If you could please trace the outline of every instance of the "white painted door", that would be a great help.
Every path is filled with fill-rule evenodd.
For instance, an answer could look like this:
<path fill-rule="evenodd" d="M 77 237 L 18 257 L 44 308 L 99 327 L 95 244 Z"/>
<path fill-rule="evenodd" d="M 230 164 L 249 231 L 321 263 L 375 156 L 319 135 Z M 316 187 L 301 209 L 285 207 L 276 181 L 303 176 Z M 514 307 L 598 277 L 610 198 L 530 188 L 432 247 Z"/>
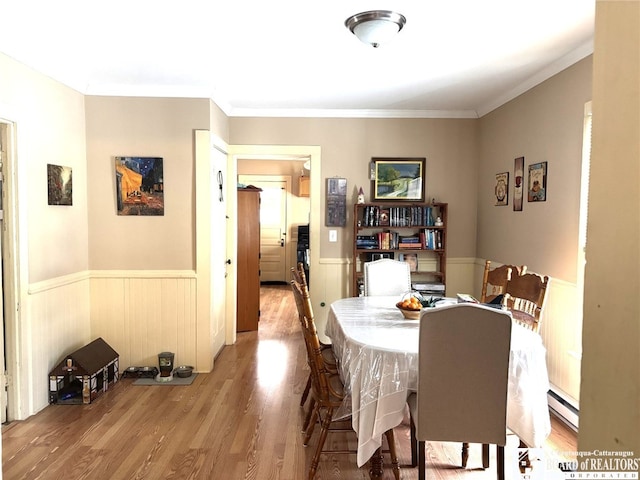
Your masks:
<path fill-rule="evenodd" d="M 211 210 L 211 275 L 212 327 L 213 355 L 218 353 L 225 343 L 227 272 L 227 257 L 226 244 L 228 221 L 226 214 L 226 200 L 225 196 L 227 177 L 227 155 L 213 146 L 211 156 L 211 183 L 212 187 Z"/>
<path fill-rule="evenodd" d="M 262 189 L 260 196 L 261 200 L 260 209 L 260 266 L 261 272 L 260 276 L 261 282 L 287 282 L 287 252 L 289 247 L 287 236 L 287 201 L 290 188 L 290 182 L 280 176 L 256 175 L 239 175 L 239 182 L 246 184 L 250 184 Z"/>

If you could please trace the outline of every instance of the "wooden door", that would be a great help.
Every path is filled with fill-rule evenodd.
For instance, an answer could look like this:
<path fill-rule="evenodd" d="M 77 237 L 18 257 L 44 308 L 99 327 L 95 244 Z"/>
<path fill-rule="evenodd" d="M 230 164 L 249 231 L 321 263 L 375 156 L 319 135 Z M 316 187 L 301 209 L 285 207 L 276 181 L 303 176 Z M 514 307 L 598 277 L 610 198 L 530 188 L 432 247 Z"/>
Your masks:
<path fill-rule="evenodd" d="M 238 189 L 238 225 L 237 278 L 237 331 L 243 331 L 258 330 L 260 303 L 260 188 L 248 188 L 246 189 Z"/>
<path fill-rule="evenodd" d="M 289 228 L 287 214 L 287 203 L 290 192 L 290 181 L 288 177 L 268 175 L 239 175 L 239 181 L 244 184 L 256 186 L 262 190 L 260 194 L 261 200 L 260 220 L 261 262 L 261 282 L 288 282 L 288 268 L 287 261 L 290 245 L 286 235 Z"/>

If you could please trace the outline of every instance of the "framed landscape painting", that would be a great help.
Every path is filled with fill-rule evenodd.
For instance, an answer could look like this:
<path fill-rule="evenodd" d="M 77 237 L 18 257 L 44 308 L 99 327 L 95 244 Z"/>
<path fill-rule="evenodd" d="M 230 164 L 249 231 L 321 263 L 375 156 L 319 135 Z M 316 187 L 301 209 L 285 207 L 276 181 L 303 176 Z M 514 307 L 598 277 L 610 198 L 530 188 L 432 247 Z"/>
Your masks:
<path fill-rule="evenodd" d="M 426 158 L 372 158 L 374 179 L 372 181 L 372 201 L 396 201 L 423 202 L 425 197 L 425 184 L 426 176 L 425 174 Z"/>

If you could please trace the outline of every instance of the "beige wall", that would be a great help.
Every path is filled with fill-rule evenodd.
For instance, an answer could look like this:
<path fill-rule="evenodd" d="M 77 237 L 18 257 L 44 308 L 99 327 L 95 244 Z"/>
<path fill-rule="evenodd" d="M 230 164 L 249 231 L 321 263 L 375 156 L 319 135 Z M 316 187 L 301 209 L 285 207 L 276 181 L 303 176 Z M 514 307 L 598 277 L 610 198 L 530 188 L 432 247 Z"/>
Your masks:
<path fill-rule="evenodd" d="M 593 133 L 585 289 L 580 429 L 578 447 L 582 450 L 634 451 L 636 459 L 640 453 L 640 305 L 638 298 L 640 285 L 640 3 L 625 1 L 597 1 L 596 6 L 596 21 L 594 59 L 593 112 Z"/>
<path fill-rule="evenodd" d="M 36 282 L 64 275 L 86 270 L 88 259 L 87 201 L 84 102 L 84 96 L 0 54 L 0 116 L 17 123 L 20 179 L 20 193 L 27 204 L 20 205 L 29 231 L 22 232 L 23 252 L 27 257 L 29 282 Z M 49 206 L 47 200 L 47 164 L 72 167 L 73 197 L 73 206 Z"/>
<path fill-rule="evenodd" d="M 320 225 L 320 257 L 349 259 L 352 255 L 353 213 L 351 206 L 355 203 L 358 189 L 361 185 L 368 200 L 370 192 L 370 185 L 368 165 L 371 157 L 427 157 L 426 195 L 429 200 L 434 197 L 439 201 L 449 202 L 448 255 L 455 257 L 475 257 L 475 249 L 477 153 L 478 145 L 477 120 L 419 119 L 390 119 L 230 118 L 231 144 L 296 145 L 319 145 L 322 150 L 322 170 L 318 172 L 312 171 L 312 175 L 321 174 L 323 199 L 325 198 L 326 178 L 338 176 L 346 178 L 348 183 L 347 214 L 347 226 L 338 229 L 338 243 L 328 243 L 328 227 Z M 324 201 L 321 219 L 325 218 Z"/>
<path fill-rule="evenodd" d="M 5 332 L 8 371 L 14 379 L 8 390 L 9 400 L 9 419 L 25 418 L 46 406 L 48 399 L 48 386 L 45 381 L 49 371 L 65 354 L 82 346 L 91 340 L 89 320 L 89 289 L 86 274 L 88 267 L 88 240 L 84 96 L 0 54 L 0 118 L 13 124 L 16 131 L 15 154 L 4 160 L 10 164 L 15 161 L 13 175 L 3 187 L 16 182 L 15 189 L 18 216 L 13 215 L 11 199 L 4 206 L 6 224 L 16 222 L 13 232 L 18 251 L 15 257 L 20 268 L 14 272 L 18 280 L 15 292 L 8 283 L 4 283 L 4 298 L 15 300 L 15 305 L 5 304 Z M 72 167 L 73 206 L 49 206 L 47 200 L 47 163 Z"/>
<path fill-rule="evenodd" d="M 577 267 L 578 228 L 584 109 L 585 103 L 591 100 L 591 78 L 592 58 L 588 57 L 480 119 L 480 145 L 477 207 L 478 211 L 478 228 L 477 257 L 508 264 L 526 264 L 531 271 L 540 272 L 575 284 Z M 526 197 L 526 178 L 529 164 L 548 161 L 547 198 L 546 202 L 527 202 Z M 514 158 L 525 157 L 525 175 L 523 209 L 518 212 L 513 211 L 514 178 Z M 495 206 L 495 174 L 509 171 L 509 206 Z"/>
<path fill-rule="evenodd" d="M 91 270 L 125 269 L 130 270 L 186 270 L 195 268 L 194 133 L 196 129 L 209 129 L 210 115 L 210 101 L 205 99 L 110 97 L 87 96 L 86 100 L 88 185 L 90 193 L 89 198 L 89 265 Z M 115 195 L 114 156 L 154 156 L 163 157 L 165 210 L 163 216 L 130 217 L 117 215 Z"/>

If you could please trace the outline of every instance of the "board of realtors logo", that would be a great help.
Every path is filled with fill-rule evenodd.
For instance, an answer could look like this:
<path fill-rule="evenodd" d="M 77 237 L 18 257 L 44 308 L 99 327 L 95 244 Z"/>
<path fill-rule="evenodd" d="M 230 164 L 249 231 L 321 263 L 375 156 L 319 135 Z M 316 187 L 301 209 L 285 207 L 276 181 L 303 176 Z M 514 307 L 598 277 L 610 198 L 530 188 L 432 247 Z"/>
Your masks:
<path fill-rule="evenodd" d="M 640 457 L 629 451 L 609 451 L 601 450 L 568 452 L 554 451 L 545 451 L 541 449 L 527 448 L 519 448 L 517 452 L 517 477 L 523 480 L 639 480 L 640 462 Z"/>

